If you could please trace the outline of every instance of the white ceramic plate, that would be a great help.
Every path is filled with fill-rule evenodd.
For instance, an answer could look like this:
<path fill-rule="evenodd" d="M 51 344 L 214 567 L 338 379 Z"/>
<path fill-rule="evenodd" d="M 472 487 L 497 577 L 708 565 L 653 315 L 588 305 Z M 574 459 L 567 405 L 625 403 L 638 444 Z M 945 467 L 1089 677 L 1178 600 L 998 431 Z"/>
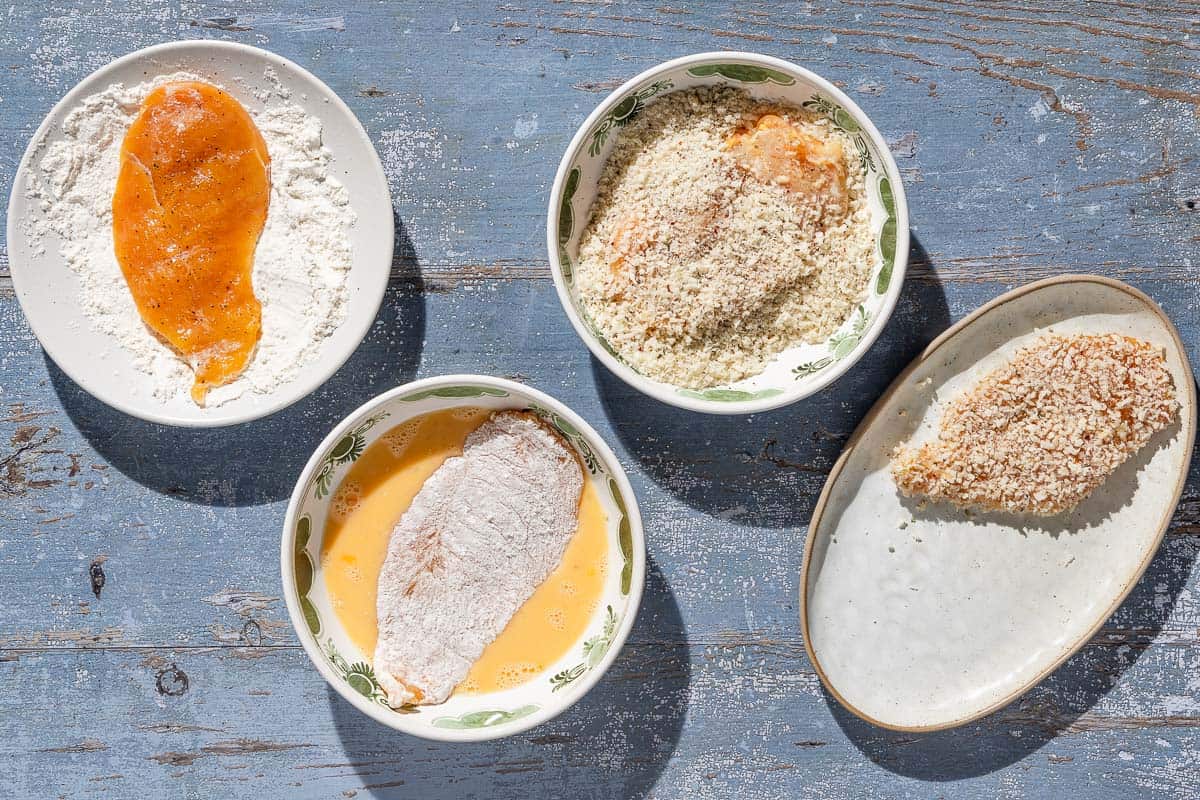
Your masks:
<path fill-rule="evenodd" d="M 935 730 L 962 724 L 1004 706 L 1039 681 L 1088 641 L 1133 587 L 1157 549 L 1180 496 L 1192 452 L 1196 425 L 1195 382 L 1177 331 L 1151 299 L 1124 284 L 1103 277 L 1067 276 L 1028 285 L 996 299 L 950 329 L 910 365 L 869 413 L 834 468 L 818 502 L 810 528 L 801 583 L 802 625 L 809 654 L 825 686 L 848 710 L 873 723 L 901 730 Z M 969 516 L 950 507 L 902 501 L 889 473 L 889 455 L 898 443 L 935 432 L 945 403 L 1048 330 L 1063 334 L 1120 332 L 1163 347 L 1181 405 L 1178 422 L 1159 434 L 1071 514 L 1049 519 L 980 513 Z"/>
<path fill-rule="evenodd" d="M 747 52 L 712 52 L 683 57 L 658 65 L 630 79 L 603 101 L 583 123 L 564 154 L 550 196 L 547 230 L 549 258 L 561 305 L 579 336 L 599 361 L 632 387 L 663 402 L 691 410 L 719 414 L 744 414 L 772 409 L 805 398 L 834 382 L 864 355 L 882 331 L 898 300 L 906 269 L 909 245 L 908 211 L 902 183 L 887 144 L 864 112 L 842 90 L 809 70 L 777 58 Z M 793 346 L 771 360 L 762 372 L 730 385 L 694 391 L 643 376 L 619 357 L 591 322 L 578 297 L 573 267 L 597 191 L 600 175 L 624 124 L 657 98 L 674 91 L 713 85 L 732 86 L 760 99 L 806 107 L 829 118 L 854 141 L 864 172 L 872 228 L 877 237 L 877 256 L 862 300 L 840 327 L 826 342 Z"/>
<path fill-rule="evenodd" d="M 8 210 L 7 233 L 11 273 L 18 298 L 34 333 L 56 364 L 79 385 L 103 402 L 136 417 L 165 424 L 200 427 L 235 424 L 268 415 L 306 396 L 335 372 L 364 338 L 381 304 L 389 273 L 393 246 L 393 223 L 389 190 L 379 159 L 363 128 L 348 107 L 320 80 L 286 59 L 255 47 L 217 41 L 186 41 L 150 47 L 122 57 L 85 78 L 54 107 L 34 136 L 16 172 Z M 157 400 L 148 387 L 148 378 L 135 367 L 129 353 L 113 338 L 95 332 L 79 305 L 79 279 L 58 254 L 58 242 L 52 241 L 39 253 L 27 239 L 24 222 L 41 211 L 24 196 L 29 174 L 44 144 L 53 141 L 65 118 L 81 100 L 118 82 L 134 85 L 160 75 L 183 71 L 207 78 L 227 88 L 251 111 L 260 105 L 252 93 L 271 88 L 265 73 L 269 67 L 307 112 L 322 120 L 325 143 L 334 156 L 332 170 L 347 188 L 358 221 L 351 231 L 353 262 L 347 284 L 349 301 L 347 317 L 306 370 L 268 395 L 248 394 L 213 408 L 199 408 L 183 395 L 168 401 Z"/>
<path fill-rule="evenodd" d="M 476 375 L 453 375 L 415 381 L 380 395 L 353 412 L 324 439 L 301 474 L 286 514 L 281 551 L 282 580 L 291 622 L 310 659 L 325 679 L 353 706 L 383 724 L 412 735 L 445 741 L 480 741 L 519 733 L 555 716 L 571 706 L 597 682 L 616 657 L 632 627 L 639 605 L 644 581 L 645 549 L 637 500 L 619 461 L 597 433 L 570 409 L 544 393 L 511 381 Z M 563 657 L 525 684 L 500 692 L 450 697 L 445 703 L 400 711 L 388 707 L 370 665 L 373 654 L 361 652 L 344 631 L 327 595 L 319 557 L 331 495 L 363 450 L 396 425 L 425 412 L 465 406 L 530 410 L 552 425 L 577 452 L 608 516 L 608 568 L 604 592 L 585 634 Z"/>

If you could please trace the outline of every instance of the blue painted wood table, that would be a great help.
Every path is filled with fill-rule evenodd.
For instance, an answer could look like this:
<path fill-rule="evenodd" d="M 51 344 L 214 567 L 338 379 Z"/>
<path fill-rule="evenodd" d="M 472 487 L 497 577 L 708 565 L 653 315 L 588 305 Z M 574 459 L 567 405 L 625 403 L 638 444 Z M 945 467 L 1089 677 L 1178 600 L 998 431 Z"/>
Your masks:
<path fill-rule="evenodd" d="M 1192 468 L 1181 507 L 1149 572 L 1097 637 L 1040 687 L 988 719 L 948 733 L 909 736 L 876 729 L 845 713 L 822 689 L 804 653 L 797 618 L 798 573 L 808 517 L 831 462 L 874 399 L 917 351 L 948 324 L 1009 287 L 1065 271 L 1101 273 L 1127 280 L 1155 297 L 1180 328 L 1194 363 L 1200 356 L 1199 300 L 1200 9 L 1184 2 L 987 3 L 928 0 L 870 3 L 613 4 L 514 0 L 510 5 L 139 0 L 96 4 L 18 0 L 0 11 L 0 183 L 9 186 L 25 144 L 52 104 L 92 69 L 145 44 L 207 36 L 261 45 L 296 61 L 329 83 L 358 113 L 386 164 L 399 225 L 392 282 L 371 334 L 337 376 L 300 405 L 258 422 L 224 430 L 191 431 L 144 424 L 93 401 L 48 361 L 21 316 L 0 246 L 0 746 L 4 797 L 740 797 L 1192 798 L 1200 792 L 1200 469 Z M 650 567 L 642 613 L 614 668 L 581 703 L 553 722 L 502 742 L 458 747 L 403 737 L 360 715 L 324 684 L 296 643 L 280 598 L 277 547 L 286 498 L 310 449 L 343 414 L 373 394 L 414 377 L 453 372 L 484 372 L 525 380 L 571 404 L 612 443 L 629 472 L 645 512 Z M 754 49 L 808 65 L 850 91 L 888 137 L 909 189 L 915 246 L 901 302 L 880 343 L 839 383 L 803 404 L 751 418 L 710 418 L 669 409 L 632 392 L 591 359 L 561 313 L 548 272 L 543 231 L 548 184 L 571 134 L 606 91 L 646 66 L 690 51 Z"/>

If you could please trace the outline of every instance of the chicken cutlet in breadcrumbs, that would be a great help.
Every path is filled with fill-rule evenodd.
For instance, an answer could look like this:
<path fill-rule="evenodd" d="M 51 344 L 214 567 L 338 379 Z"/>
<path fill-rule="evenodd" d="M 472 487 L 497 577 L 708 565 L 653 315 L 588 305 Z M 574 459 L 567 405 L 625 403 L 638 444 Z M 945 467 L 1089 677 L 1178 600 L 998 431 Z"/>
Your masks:
<path fill-rule="evenodd" d="M 948 405 L 936 438 L 918 447 L 903 445 L 894 452 L 891 472 L 902 494 L 988 510 L 1051 516 L 1073 509 L 1158 432 L 1170 424 L 1178 409 L 1175 388 L 1161 349 L 1130 336 L 1104 335 L 1047 336 L 1019 351 L 1011 361 L 984 377 L 978 384 Z"/>

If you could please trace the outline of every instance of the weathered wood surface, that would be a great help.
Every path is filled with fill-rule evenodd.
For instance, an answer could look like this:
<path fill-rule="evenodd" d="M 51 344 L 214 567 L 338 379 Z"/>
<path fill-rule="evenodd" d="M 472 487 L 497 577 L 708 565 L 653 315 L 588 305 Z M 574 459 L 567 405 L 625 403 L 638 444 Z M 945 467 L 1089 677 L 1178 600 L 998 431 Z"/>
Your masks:
<path fill-rule="evenodd" d="M 9 187 L 24 145 L 49 107 L 87 72 L 136 47 L 186 37 L 228 38 L 271 48 L 316 72 L 356 110 L 385 160 L 401 225 L 393 285 L 369 339 L 333 381 L 295 408 L 241 428 L 196 433 L 143 424 L 99 405 L 49 364 L 22 319 L 0 247 L 0 743 L 6 797 L 180 797 L 784 797 L 1196 797 L 1200 783 L 1200 610 L 1195 563 L 1200 544 L 1200 470 L 1194 467 L 1169 536 L 1145 578 L 1099 636 L 1047 682 L 1004 711 L 957 732 L 924 736 L 889 734 L 851 718 L 821 691 L 799 639 L 795 596 L 806 521 L 830 463 L 871 402 L 916 351 L 952 321 L 1008 287 L 1047 275 L 1080 270 L 1125 278 L 1155 297 L 1179 325 L 1194 362 L 1200 355 L 1197 107 L 1200 103 L 1200 9 L 1188 3 L 906 2 L 827 4 L 603 4 L 515 0 L 511 5 L 293 2 L 15 3 L 0 11 L 0 184 Z M 384 730 L 343 703 L 310 667 L 287 624 L 277 573 L 278 534 L 290 486 L 312 446 L 342 414 L 376 392 L 413 377 L 461 370 L 515 376 L 559 396 L 595 425 L 617 449 L 642 502 L 652 566 L 642 613 L 629 643 L 606 679 L 565 716 L 509 741 L 468 747 L 426 743 Z M 888 137 L 907 181 L 915 238 L 910 277 L 885 339 L 838 384 L 805 404 L 750 419 L 716 419 L 677 412 L 633 394 L 590 359 L 562 316 L 548 276 L 543 241 L 545 194 L 568 138 L 605 91 L 647 65 L 684 53 L 723 48 L 755 49 L 809 65 L 851 91 Z"/>

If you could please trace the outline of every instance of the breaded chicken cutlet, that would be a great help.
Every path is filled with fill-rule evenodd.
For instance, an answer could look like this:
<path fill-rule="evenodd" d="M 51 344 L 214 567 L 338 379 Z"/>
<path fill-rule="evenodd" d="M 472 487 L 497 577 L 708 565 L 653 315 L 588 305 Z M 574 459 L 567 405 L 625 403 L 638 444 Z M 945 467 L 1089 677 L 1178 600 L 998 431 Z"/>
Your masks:
<path fill-rule="evenodd" d="M 916 448 L 905 443 L 894 452 L 891 470 L 899 490 L 906 496 L 922 496 L 968 508 L 1049 516 L 1073 509 L 1156 434 L 1170 424 L 1178 410 L 1176 391 L 1162 351 L 1149 343 L 1120 334 L 1048 336 L 1019 351 L 1012 360 L 987 375 L 975 386 L 949 403 L 935 439 Z"/>

